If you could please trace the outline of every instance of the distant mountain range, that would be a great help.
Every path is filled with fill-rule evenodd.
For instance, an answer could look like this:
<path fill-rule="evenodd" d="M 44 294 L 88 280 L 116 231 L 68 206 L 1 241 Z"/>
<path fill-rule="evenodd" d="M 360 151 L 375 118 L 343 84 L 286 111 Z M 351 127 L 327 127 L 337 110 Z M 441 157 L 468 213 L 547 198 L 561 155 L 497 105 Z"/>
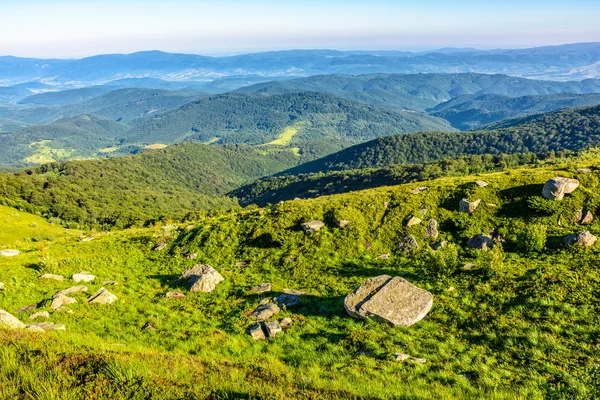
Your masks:
<path fill-rule="evenodd" d="M 238 55 L 226 57 L 210 57 L 199 55 L 166 53 L 158 51 L 141 52 L 130 54 L 101 55 L 80 59 L 38 59 L 7 56 L 0 57 L 0 84 L 5 86 L 32 81 L 61 86 L 104 84 L 114 80 L 128 78 L 157 78 L 169 81 L 191 81 L 206 82 L 225 77 L 257 76 L 268 80 L 274 77 L 297 77 L 321 74 L 424 73 L 476 72 L 490 74 L 500 73 L 522 77 L 557 80 L 579 80 L 600 77 L 600 43 L 581 43 L 564 45 L 511 50 L 442 49 L 438 51 L 421 53 L 382 51 L 290 50 Z"/>

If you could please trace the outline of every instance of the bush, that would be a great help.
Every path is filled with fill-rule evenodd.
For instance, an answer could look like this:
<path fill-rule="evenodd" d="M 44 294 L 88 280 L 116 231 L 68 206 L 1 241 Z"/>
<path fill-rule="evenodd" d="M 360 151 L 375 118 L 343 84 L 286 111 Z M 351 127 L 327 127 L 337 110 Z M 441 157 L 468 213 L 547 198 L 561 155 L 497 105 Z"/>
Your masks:
<path fill-rule="evenodd" d="M 518 248 L 525 252 L 539 252 L 544 250 L 546 244 L 547 236 L 547 226 L 540 224 L 530 224 L 525 227 L 518 235 Z"/>

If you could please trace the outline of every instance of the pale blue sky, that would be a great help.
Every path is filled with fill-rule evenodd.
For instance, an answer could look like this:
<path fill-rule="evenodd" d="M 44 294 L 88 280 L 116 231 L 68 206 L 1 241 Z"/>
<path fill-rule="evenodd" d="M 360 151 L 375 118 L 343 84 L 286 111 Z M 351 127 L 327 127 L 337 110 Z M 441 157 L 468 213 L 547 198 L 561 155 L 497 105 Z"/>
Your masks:
<path fill-rule="evenodd" d="M 600 41 L 600 0 L 519 0 L 490 1 L 460 0 L 449 1 L 431 0 L 412 1 L 392 0 L 319 0 L 290 1 L 280 0 L 227 1 L 179 0 L 0 0 L 0 55 L 47 57 L 79 57 L 104 53 L 123 53 L 155 49 L 167 51 L 208 54 L 245 52 L 263 50 L 300 48 L 375 49 L 426 49 L 450 46 L 471 46 L 483 48 L 519 47 L 580 42 Z"/>

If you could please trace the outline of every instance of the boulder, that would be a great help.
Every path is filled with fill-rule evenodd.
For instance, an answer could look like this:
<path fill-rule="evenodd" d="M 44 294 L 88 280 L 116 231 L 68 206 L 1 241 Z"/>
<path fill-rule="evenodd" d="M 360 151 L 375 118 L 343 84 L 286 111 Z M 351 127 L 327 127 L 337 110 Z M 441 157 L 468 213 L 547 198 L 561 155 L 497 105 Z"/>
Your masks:
<path fill-rule="evenodd" d="M 312 221 L 306 222 L 301 224 L 302 229 L 303 229 L 306 234 L 310 234 L 318 231 L 325 226 L 325 222 L 318 220 L 314 220 Z"/>
<path fill-rule="evenodd" d="M 53 297 L 50 307 L 54 310 L 58 309 L 64 305 L 72 304 L 77 302 L 77 300 L 73 298 L 63 295 L 58 295 L 60 296 Z"/>
<path fill-rule="evenodd" d="M 252 287 L 250 291 L 253 293 L 260 294 L 268 292 L 270 292 L 272 287 L 271 288 L 271 283 L 262 283 L 253 287 Z"/>
<path fill-rule="evenodd" d="M 42 312 L 38 312 L 30 315 L 29 318 L 29 319 L 34 320 L 40 318 L 50 319 L 50 315 L 48 311 L 44 311 Z"/>
<path fill-rule="evenodd" d="M 281 328 L 285 330 L 286 329 L 291 326 L 292 322 L 292 319 L 287 317 L 285 318 L 283 318 L 279 323 Z"/>
<path fill-rule="evenodd" d="M 178 299 L 182 299 L 186 297 L 185 294 L 178 292 L 167 292 L 165 295 L 166 298 Z"/>
<path fill-rule="evenodd" d="M 64 276 L 51 274 L 45 274 L 40 277 L 42 279 L 46 279 L 60 281 L 64 281 Z"/>
<path fill-rule="evenodd" d="M 542 192 L 542 196 L 547 199 L 556 200 L 562 200 L 565 194 L 569 194 L 576 190 L 579 185 L 579 181 L 575 179 L 560 177 L 556 177 L 547 181 L 544 186 Z"/>
<path fill-rule="evenodd" d="M 439 233 L 437 228 L 438 224 L 437 220 L 433 219 L 429 219 L 426 225 L 426 237 L 434 239 L 438 237 Z"/>
<path fill-rule="evenodd" d="M 336 222 L 338 223 L 337 224 L 338 228 L 344 228 L 350 225 L 351 221 L 347 220 L 340 220 Z"/>
<path fill-rule="evenodd" d="M 28 330 L 31 327 L 37 327 L 42 329 L 45 331 L 50 331 L 59 330 L 66 331 L 66 329 L 65 325 L 61 324 L 57 324 L 46 322 L 40 322 L 42 323 L 38 323 L 28 324 L 27 326 Z"/>
<path fill-rule="evenodd" d="M 488 186 L 488 183 L 487 182 L 482 180 L 479 180 L 475 182 L 475 185 L 480 188 L 482 188 Z"/>
<path fill-rule="evenodd" d="M 75 274 L 72 276 L 72 280 L 77 283 L 84 282 L 84 283 L 88 283 L 92 281 L 96 278 L 95 276 L 90 274 L 81 272 L 82 273 Z"/>
<path fill-rule="evenodd" d="M 207 264 L 199 264 L 183 272 L 182 279 L 186 279 L 190 286 L 190 292 L 211 292 L 215 289 L 217 284 L 224 280 L 223 276 L 211 266 Z"/>
<path fill-rule="evenodd" d="M 593 214 L 589 211 L 587 211 L 587 212 L 580 222 L 582 224 L 589 224 L 593 222 L 594 218 Z"/>
<path fill-rule="evenodd" d="M 383 275 L 372 278 L 369 278 L 354 291 L 345 298 L 344 307 L 350 316 L 360 319 L 370 318 L 384 322 L 394 326 L 411 326 L 425 317 L 433 305 L 433 297 L 431 293 L 414 285 L 402 278 Z"/>
<path fill-rule="evenodd" d="M 21 329 L 25 328 L 26 325 L 23 323 L 18 319 L 11 314 L 3 310 L 0 310 L 0 328 L 11 329 Z"/>
<path fill-rule="evenodd" d="M 260 323 L 259 323 L 250 328 L 250 336 L 255 340 L 265 340 L 266 336 L 264 332 Z"/>
<path fill-rule="evenodd" d="M 481 250 L 488 250 L 492 248 L 494 243 L 491 237 L 487 235 L 482 234 L 478 234 L 469 239 L 467 243 L 467 247 L 474 249 Z"/>
<path fill-rule="evenodd" d="M 419 224 L 423 221 L 421 219 L 413 216 L 408 221 L 406 225 L 407 227 L 411 227 Z"/>
<path fill-rule="evenodd" d="M 577 234 L 574 234 L 566 236 L 563 241 L 565 245 L 569 246 L 572 245 L 588 246 L 593 246 L 598 239 L 588 231 L 584 231 L 586 232 L 581 232 Z"/>
<path fill-rule="evenodd" d="M 118 300 L 117 296 L 111 293 L 106 289 L 102 287 L 100 290 L 90 297 L 87 301 L 90 304 L 110 304 Z"/>
<path fill-rule="evenodd" d="M 481 201 L 482 200 L 478 199 L 472 202 L 469 202 L 469 200 L 465 198 L 464 198 L 460 200 L 459 205 L 459 211 L 467 213 L 472 213 L 476 210 L 479 205 Z"/>
<path fill-rule="evenodd" d="M 16 256 L 20 254 L 20 251 L 18 250 L 8 249 L 6 250 L 0 250 L 0 255 L 6 257 L 11 257 Z"/>
<path fill-rule="evenodd" d="M 273 321 L 265 324 L 265 327 L 269 338 L 273 338 L 274 337 L 278 334 L 282 332 L 282 329 L 278 321 Z"/>
<path fill-rule="evenodd" d="M 272 303 L 266 303 L 268 304 L 259 305 L 250 315 L 260 321 L 268 320 L 270 318 L 274 315 L 280 312 L 280 308 L 276 304 Z"/>
<path fill-rule="evenodd" d="M 407 236 L 401 238 L 400 242 L 398 246 L 398 250 L 400 250 L 406 253 L 411 253 L 419 249 L 419 245 L 415 237 L 411 235 L 407 235 Z"/>
<path fill-rule="evenodd" d="M 275 298 L 275 302 L 277 302 L 280 306 L 285 307 L 293 307 L 297 305 L 301 302 L 301 296 L 303 295 L 293 294 L 281 294 Z"/>
<path fill-rule="evenodd" d="M 81 292 L 87 292 L 88 290 L 89 289 L 85 286 L 81 285 L 77 286 L 75 286 L 65 289 L 64 289 L 54 294 L 53 297 L 54 298 L 62 296 L 67 296 L 74 293 Z"/>

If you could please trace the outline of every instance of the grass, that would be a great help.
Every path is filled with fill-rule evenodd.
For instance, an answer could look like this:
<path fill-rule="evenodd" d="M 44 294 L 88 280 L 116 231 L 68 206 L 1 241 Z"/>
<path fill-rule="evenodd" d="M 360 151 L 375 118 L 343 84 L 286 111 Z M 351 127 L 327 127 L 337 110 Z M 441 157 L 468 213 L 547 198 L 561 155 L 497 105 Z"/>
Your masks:
<path fill-rule="evenodd" d="M 285 146 L 289 145 L 295 135 L 300 131 L 300 127 L 296 125 L 294 126 L 289 126 L 285 128 L 282 133 L 278 135 L 277 139 L 265 144 L 268 145 L 281 146 Z"/>
<path fill-rule="evenodd" d="M 155 144 L 153 144 L 144 146 L 145 149 L 153 150 L 166 148 L 167 146 L 168 145 L 157 143 Z"/>
<path fill-rule="evenodd" d="M 37 152 L 23 159 L 23 161 L 33 164 L 43 164 L 52 162 L 56 162 L 58 160 L 65 159 L 71 156 L 75 153 L 75 150 L 57 149 L 49 147 L 49 144 L 53 141 L 49 140 L 43 140 L 39 142 L 30 143 L 29 147 Z"/>
<path fill-rule="evenodd" d="M 539 168 L 522 168 L 506 172 L 431 181 L 427 191 L 416 196 L 409 191 L 423 182 L 306 200 L 289 201 L 263 209 L 253 207 L 209 216 L 194 222 L 195 229 L 174 229 L 169 225 L 96 234 L 95 240 L 81 243 L 63 229 L 63 239 L 38 243 L 20 241 L 21 256 L 1 260 L 0 279 L 7 287 L 0 295 L 0 309 L 11 311 L 44 299 L 72 283 L 39 280 L 44 272 L 70 275 L 85 269 L 98 276 L 86 294 L 75 294 L 79 302 L 69 306 L 73 314 L 52 312 L 51 321 L 67 325 L 67 332 L 39 334 L 0 332 L 0 398 L 79 398 L 144 399 L 217 398 L 524 399 L 598 399 L 600 385 L 598 367 L 600 351 L 599 250 L 595 247 L 584 250 L 565 249 L 560 243 L 564 235 L 587 229 L 599 236 L 599 222 L 583 227 L 571 221 L 578 207 L 599 211 L 599 174 L 576 174 L 574 164 Z M 392 328 L 375 322 L 353 320 L 343 311 L 343 298 L 368 277 L 382 274 L 399 275 L 434 294 L 434 306 L 426 319 L 409 328 Z M 272 282 L 275 295 L 287 287 L 308 292 L 301 305 L 281 312 L 279 318 L 290 316 L 294 323 L 283 335 L 268 341 L 252 342 L 247 330 L 255 322 L 246 316 L 261 300 L 247 289 L 260 282 Z M 226 279 L 211 293 L 190 293 L 178 277 L 183 270 L 199 262 L 211 263 Z M 544 200 L 539 196 L 544 180 L 556 175 L 578 177 L 582 187 L 559 203 Z M 436 252 L 429 249 L 423 225 L 405 228 L 406 220 L 424 208 L 439 221 L 440 236 L 451 244 Z M 494 228 L 506 241 L 487 254 L 464 248 L 466 238 Z M 520 234 L 530 225 L 547 225 L 547 238 L 542 252 L 524 251 L 519 247 Z M 101 287 L 104 280 L 116 280 L 120 284 L 106 287 L 120 299 L 110 306 L 87 306 L 84 298 Z M 397 253 L 398 235 L 413 234 L 423 248 L 414 254 Z M 457 212 L 458 200 L 463 197 L 483 199 L 473 216 Z M 328 226 L 308 237 L 298 228 L 300 221 L 322 219 Z M 33 216 L 22 214 L 14 220 L 8 232 L 27 232 Z M 423 365 L 393 361 L 395 351 L 427 359 Z M 187 298 L 180 300 L 165 299 L 165 291 L 185 291 Z M 347 229 L 335 228 L 334 220 L 351 220 Z M 472 183 L 481 178 L 490 183 L 487 188 L 477 188 Z M 169 243 L 165 251 L 153 251 L 157 243 Z M 465 272 L 463 263 L 476 263 L 477 268 Z M 186 254 L 199 252 L 198 260 L 186 260 Z M 389 260 L 377 260 L 378 254 L 393 253 Z M 600 165 L 600 159 L 579 166 Z M 156 330 L 141 330 L 149 322 Z M 15 212 L 3 207 L 2 216 Z"/>
<path fill-rule="evenodd" d="M 120 149 L 118 148 L 120 147 L 117 146 L 113 147 L 103 148 L 98 151 L 100 153 L 111 153 L 116 151 Z"/>

